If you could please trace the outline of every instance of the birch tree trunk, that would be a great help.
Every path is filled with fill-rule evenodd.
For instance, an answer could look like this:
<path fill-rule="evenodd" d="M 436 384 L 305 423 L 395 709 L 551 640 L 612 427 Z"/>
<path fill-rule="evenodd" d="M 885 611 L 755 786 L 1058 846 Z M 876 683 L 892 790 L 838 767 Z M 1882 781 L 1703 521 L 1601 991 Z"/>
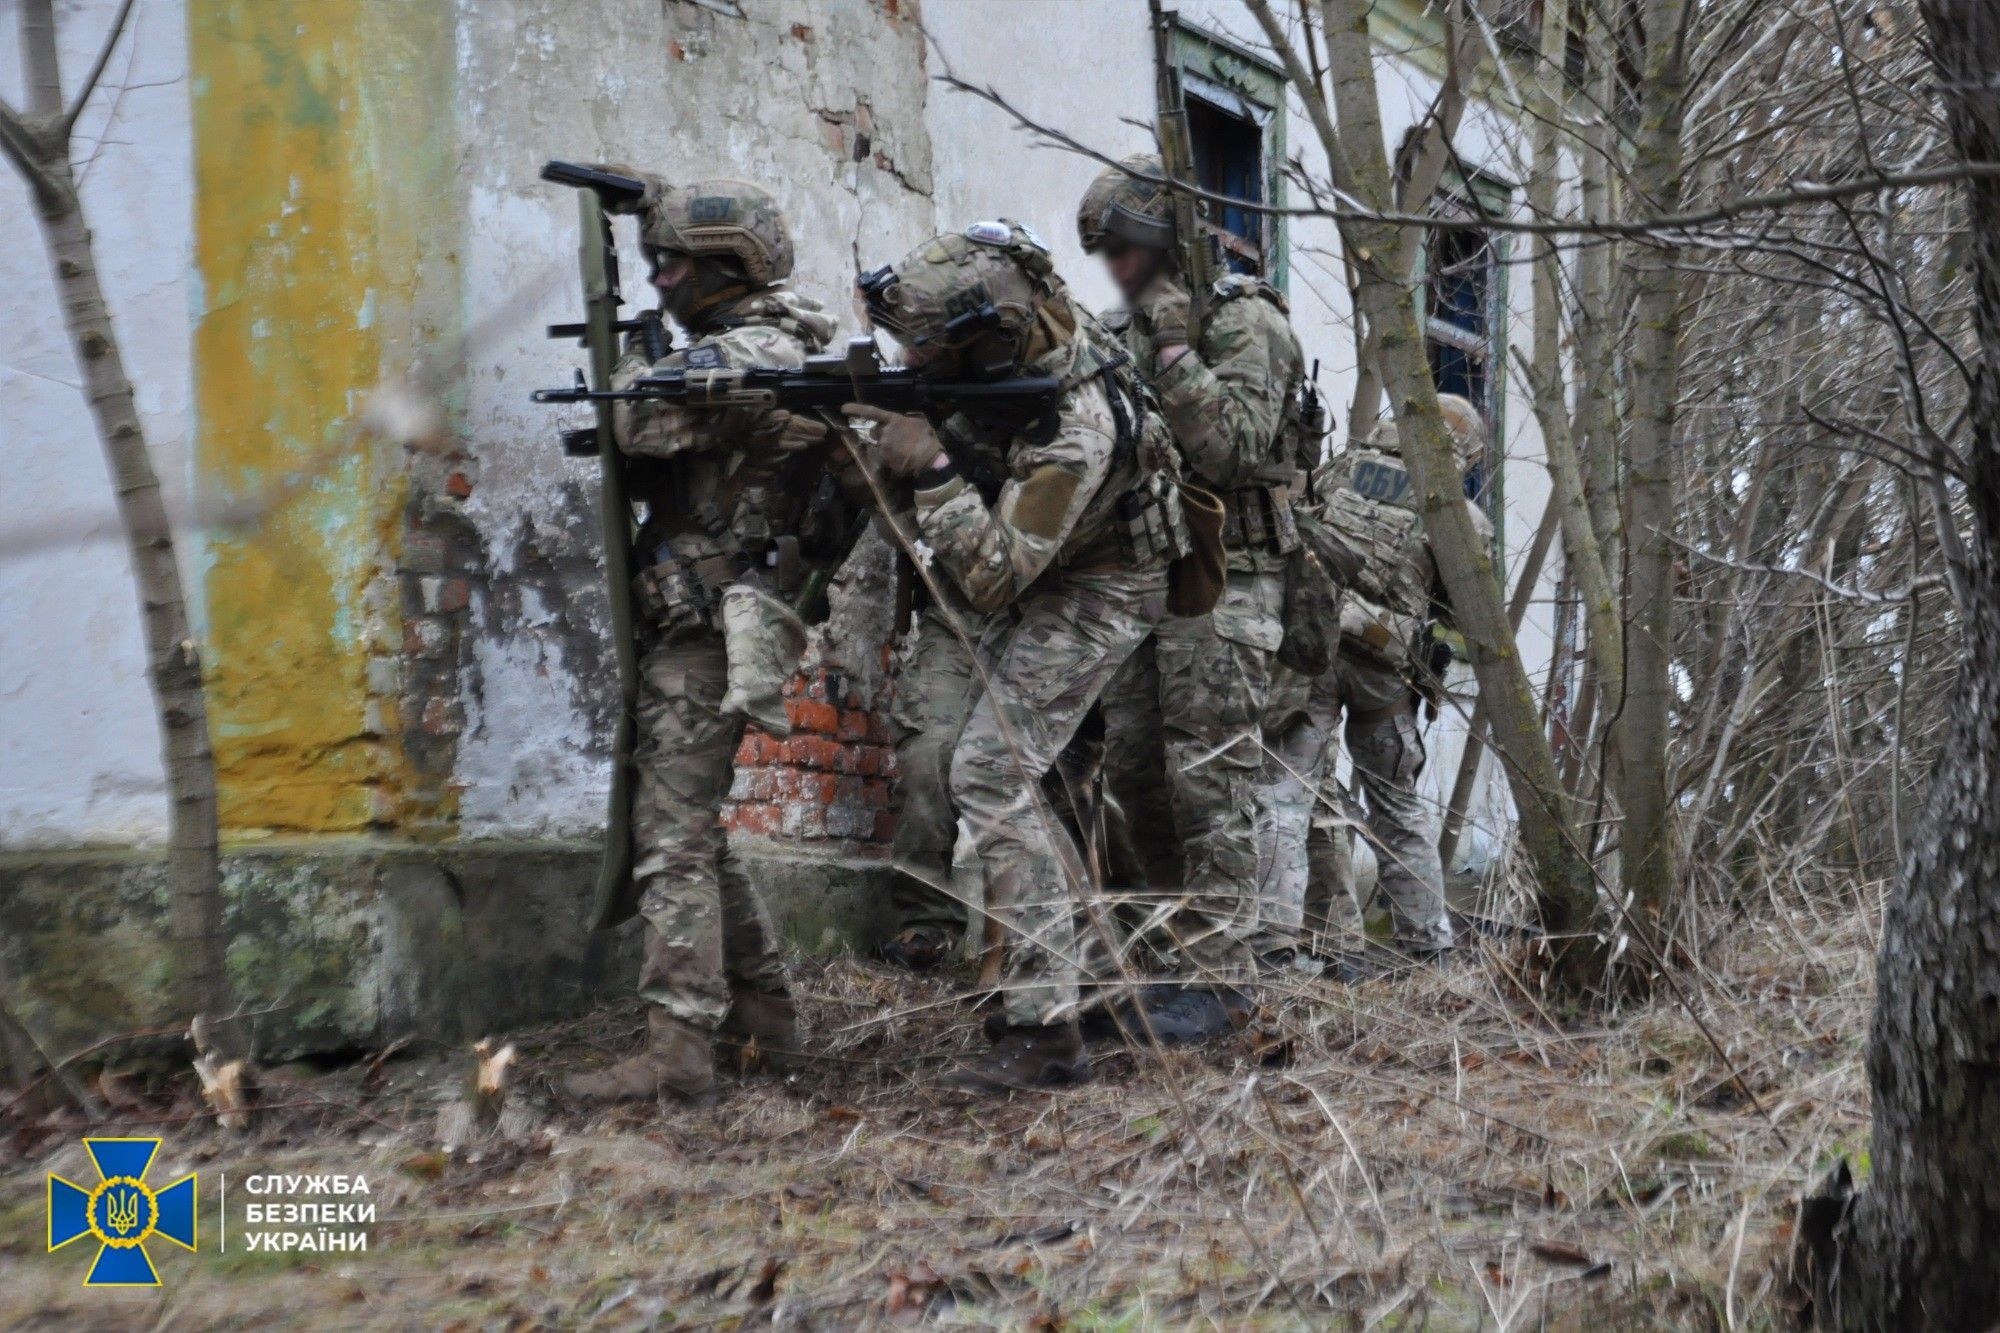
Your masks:
<path fill-rule="evenodd" d="M 235 1008 L 226 969 L 220 881 L 216 782 L 199 651 L 191 629 L 165 505 L 103 292 L 70 159 L 72 126 L 125 23 L 131 5 L 122 6 L 90 77 L 80 85 L 67 113 L 62 105 L 51 0 L 23 0 L 20 18 L 28 115 L 0 107 L 0 145 L 30 185 L 87 402 L 111 471 L 135 582 L 161 739 L 168 800 L 170 915 L 177 1006 L 186 1015 L 219 1020 Z M 241 1037 L 217 1025 L 220 1044 L 241 1047 Z"/>
<path fill-rule="evenodd" d="M 1948 729 L 1920 827 L 1907 845 L 1899 888 L 1886 907 L 1878 962 L 1877 995 L 1867 1059 L 1872 1091 L 1872 1176 L 1833 1231 L 1839 1260 L 1818 1267 L 1816 1310 L 1833 1327 L 1858 1330 L 1991 1328 L 2000 1316 L 2000 1267 L 1992 1259 L 2000 1233 L 2000 182 L 1987 175 L 1965 182 L 1979 347 L 1970 401 L 1966 493 L 1973 528 L 1966 546 L 1963 661 Z M 1932 56 L 1958 154 L 1969 163 L 2000 163 L 2000 8 L 1973 0 L 1923 0 Z"/>

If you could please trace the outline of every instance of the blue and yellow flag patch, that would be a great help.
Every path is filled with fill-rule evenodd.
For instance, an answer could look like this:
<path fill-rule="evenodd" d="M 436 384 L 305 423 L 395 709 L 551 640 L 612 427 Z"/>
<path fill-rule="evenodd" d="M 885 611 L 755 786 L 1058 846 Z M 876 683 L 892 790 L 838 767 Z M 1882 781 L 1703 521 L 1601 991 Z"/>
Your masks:
<path fill-rule="evenodd" d="M 99 1241 L 99 1251 L 83 1284 L 88 1287 L 158 1286 L 160 1281 L 144 1243 L 156 1236 L 194 1252 L 198 1246 L 197 1179 L 192 1173 L 156 1192 L 143 1179 L 160 1146 L 160 1139 L 98 1138 L 83 1140 L 101 1178 L 95 1189 L 87 1189 L 52 1174 L 48 1178 L 48 1245 L 51 1252 L 89 1236 Z"/>

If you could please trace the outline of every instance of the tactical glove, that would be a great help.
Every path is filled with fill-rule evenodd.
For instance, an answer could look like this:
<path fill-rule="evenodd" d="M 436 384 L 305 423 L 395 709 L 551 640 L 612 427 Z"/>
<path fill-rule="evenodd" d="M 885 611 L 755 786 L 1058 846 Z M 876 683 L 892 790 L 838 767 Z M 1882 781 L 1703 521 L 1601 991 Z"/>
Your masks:
<path fill-rule="evenodd" d="M 935 429 L 925 416 L 897 413 L 864 403 L 846 403 L 841 410 L 845 415 L 876 423 L 877 452 L 884 470 L 898 477 L 913 477 L 936 465 L 941 465 L 943 450 Z"/>
<path fill-rule="evenodd" d="M 1154 279 L 1137 301 L 1135 311 L 1150 333 L 1153 350 L 1158 354 L 1187 344 L 1190 313 L 1190 295 L 1178 281 L 1163 274 Z"/>
<path fill-rule="evenodd" d="M 818 444 L 829 436 L 832 428 L 813 417 L 779 410 L 772 413 L 767 417 L 765 425 L 766 437 L 780 450 L 787 453 L 798 452 Z"/>

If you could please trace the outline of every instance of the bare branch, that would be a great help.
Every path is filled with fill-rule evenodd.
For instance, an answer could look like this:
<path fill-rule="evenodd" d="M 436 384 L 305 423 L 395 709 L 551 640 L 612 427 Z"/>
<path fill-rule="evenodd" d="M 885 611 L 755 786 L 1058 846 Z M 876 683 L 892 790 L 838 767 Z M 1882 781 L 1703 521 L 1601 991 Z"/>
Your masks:
<path fill-rule="evenodd" d="M 122 0 L 95 60 L 87 75 L 76 91 L 68 109 L 57 123 L 57 134 L 66 146 L 76 122 L 98 83 L 124 31 L 136 0 Z"/>

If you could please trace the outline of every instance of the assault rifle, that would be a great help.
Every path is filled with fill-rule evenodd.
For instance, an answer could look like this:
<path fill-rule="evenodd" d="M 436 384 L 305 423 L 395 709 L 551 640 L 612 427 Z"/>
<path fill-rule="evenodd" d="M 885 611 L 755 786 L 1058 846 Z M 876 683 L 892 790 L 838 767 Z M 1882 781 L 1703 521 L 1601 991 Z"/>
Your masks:
<path fill-rule="evenodd" d="M 531 397 L 535 403 L 557 404 L 653 401 L 698 409 L 757 408 L 834 415 L 844 403 L 861 402 L 897 412 L 922 414 L 937 420 L 963 408 L 989 417 L 996 414 L 1024 423 L 1045 414 L 1062 395 L 1062 382 L 1054 377 L 1028 376 L 991 380 L 927 379 L 915 369 L 884 365 L 873 339 L 861 337 L 850 340 L 843 354 L 808 357 L 802 369 L 748 368 L 694 368 L 660 371 L 642 376 L 623 389 L 591 389 L 580 372 L 573 387 L 536 390 Z M 564 451 L 577 456 L 592 456 L 600 450 L 598 431 L 562 431 Z"/>
<path fill-rule="evenodd" d="M 1163 10 L 1160 0 L 1149 0 L 1149 16 L 1153 35 L 1156 82 L 1156 132 L 1163 172 L 1170 182 L 1172 214 L 1176 244 L 1190 296 L 1188 331 L 1189 345 L 1196 345 L 1219 268 L 1213 241 L 1202 229 L 1202 204 L 1186 189 L 1198 182 L 1180 69 L 1174 50 L 1175 11 Z"/>

